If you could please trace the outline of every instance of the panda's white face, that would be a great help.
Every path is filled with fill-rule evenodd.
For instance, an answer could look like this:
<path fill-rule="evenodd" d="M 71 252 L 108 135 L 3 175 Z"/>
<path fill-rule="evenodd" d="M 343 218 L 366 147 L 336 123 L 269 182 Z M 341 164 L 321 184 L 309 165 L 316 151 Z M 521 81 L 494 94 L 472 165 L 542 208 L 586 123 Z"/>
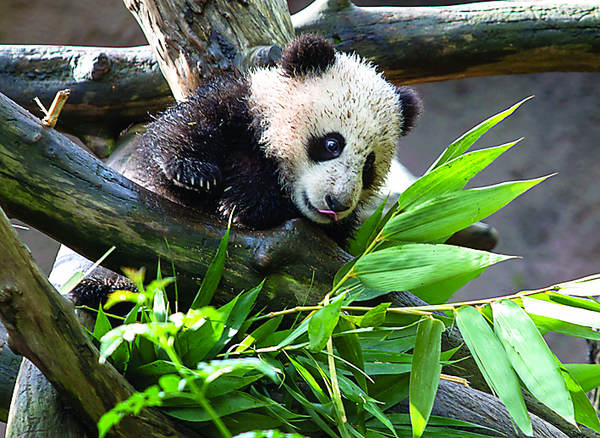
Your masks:
<path fill-rule="evenodd" d="M 274 158 L 278 163 L 283 186 L 287 189 L 292 200 L 304 216 L 317 223 L 331 223 L 345 218 L 371 198 L 383 183 L 388 172 L 402 129 L 402 108 L 394 86 L 388 82 L 369 64 L 352 55 L 337 53 L 333 64 L 324 72 L 311 74 L 298 78 L 286 77 L 279 68 L 256 70 L 250 74 L 251 103 L 261 136 L 261 143 L 267 156 Z"/>

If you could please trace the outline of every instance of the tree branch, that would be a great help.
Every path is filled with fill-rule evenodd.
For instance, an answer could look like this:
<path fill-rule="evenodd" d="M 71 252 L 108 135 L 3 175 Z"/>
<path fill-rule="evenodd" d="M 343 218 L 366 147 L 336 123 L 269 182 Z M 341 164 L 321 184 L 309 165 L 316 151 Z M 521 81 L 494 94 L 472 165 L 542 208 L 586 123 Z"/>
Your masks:
<path fill-rule="evenodd" d="M 193 285 L 188 292 L 193 295 L 212 258 L 224 231 L 224 224 L 172 203 L 142 188 L 102 163 L 54 130 L 43 127 L 39 121 L 5 97 L 0 95 L 0 203 L 10 214 L 23 220 L 92 260 L 97 259 L 112 245 L 122 243 L 106 262 L 106 266 L 118 272 L 122 266 L 147 266 L 151 272 L 158 259 L 174 262 L 181 285 Z M 251 232 L 238 228 L 232 231 L 227 268 L 223 278 L 221 299 L 227 301 L 241 290 L 255 286 L 267 277 L 263 296 L 266 301 L 275 299 L 278 308 L 303 302 L 316 303 L 330 287 L 331 279 L 339 267 L 350 259 L 349 255 L 303 220 L 293 220 L 274 230 Z M 190 301 L 194 296 L 184 297 Z"/>
<path fill-rule="evenodd" d="M 417 83 L 481 76 L 559 71 L 600 71 L 600 7 L 595 0 L 564 2 L 547 1 L 539 2 L 486 2 L 444 7 L 379 7 L 359 7 L 349 4 L 342 8 L 326 0 L 318 0 L 292 17 L 296 32 L 318 32 L 334 40 L 339 50 L 356 52 L 377 64 L 390 80 Z"/>
<path fill-rule="evenodd" d="M 36 115 L 40 113 L 33 99 L 37 97 L 48 106 L 57 92 L 67 88 L 72 90 L 69 100 L 61 114 L 58 128 L 67 126 L 77 134 L 89 130 L 96 133 L 101 126 L 114 137 L 129 124 L 147 120 L 148 113 L 156 113 L 173 102 L 169 87 L 162 75 L 149 47 L 113 48 L 43 46 L 0 46 L 0 91 Z"/>
<path fill-rule="evenodd" d="M 391 7 L 381 8 L 356 7 L 347 1 L 320 0 L 292 17 L 297 32 L 315 32 L 323 34 L 336 42 L 338 49 L 358 52 L 380 66 L 392 80 L 414 83 L 476 76 L 557 71 L 585 71 L 600 72 L 600 7 L 595 0 L 572 1 L 494 2 L 442 7 L 410 8 Z M 172 96 L 149 46 L 130 48 L 106 48 L 39 46 L 0 46 L 0 91 L 37 115 L 33 99 L 37 95 L 44 102 L 50 102 L 59 89 L 72 88 L 71 96 L 63 111 L 58 127 L 81 132 L 92 131 L 89 123 L 95 123 L 94 133 L 100 124 L 115 134 L 129 124 L 147 119 L 148 113 L 156 113 L 172 102 Z M 275 41 L 283 45 L 286 41 L 281 35 L 281 41 L 267 38 L 252 40 L 247 46 L 269 47 Z M 224 61 L 230 68 L 244 68 L 250 61 L 235 57 Z M 207 50 L 214 45 L 220 57 L 224 52 L 214 37 L 207 44 Z M 268 26 L 254 22 L 254 32 Z M 208 70 L 214 64 L 217 59 L 208 59 Z"/>
<path fill-rule="evenodd" d="M 11 347 L 26 356 L 40 369 L 52 384 L 85 419 L 88 426 L 93 427 L 103 413 L 135 392 L 134 388 L 109 364 L 99 364 L 98 352 L 84 332 L 75 315 L 72 307 L 50 284 L 34 263 L 27 249 L 19 240 L 4 212 L 0 210 L 0 241 L 2 245 L 0 258 L 0 317 L 9 334 Z M 144 410 L 139 417 L 127 417 L 115 430 L 115 436 L 133 436 L 133 433 L 156 437 L 197 436 L 191 432 L 182 430 L 180 426 L 174 427 L 168 419 L 154 410 Z"/>
<path fill-rule="evenodd" d="M 176 99 L 181 101 L 196 88 L 210 78 L 217 77 L 237 71 L 243 71 L 248 67 L 247 56 L 256 53 L 255 47 L 278 45 L 283 46 L 292 38 L 293 32 L 286 0 L 267 1 L 213 0 L 209 2 L 197 2 L 190 0 L 124 0 L 125 4 L 137 20 L 147 38 Z"/>

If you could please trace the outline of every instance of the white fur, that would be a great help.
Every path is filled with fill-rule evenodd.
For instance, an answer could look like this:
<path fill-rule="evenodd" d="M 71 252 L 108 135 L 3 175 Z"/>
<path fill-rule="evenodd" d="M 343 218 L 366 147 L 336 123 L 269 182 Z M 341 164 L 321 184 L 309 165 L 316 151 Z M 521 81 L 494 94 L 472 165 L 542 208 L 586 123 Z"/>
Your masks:
<path fill-rule="evenodd" d="M 251 99 L 250 106 L 254 111 L 265 153 L 279 163 L 282 184 L 288 191 L 292 200 L 304 215 L 315 222 L 329 223 L 331 218 L 308 208 L 303 199 L 305 193 L 311 205 L 317 209 L 328 209 L 325 199 L 326 193 L 334 196 L 344 204 L 352 207 L 348 210 L 338 214 L 339 219 L 346 217 L 356 208 L 372 197 L 385 180 L 402 128 L 401 104 L 393 85 L 386 81 L 371 64 L 363 61 L 357 56 L 337 53 L 334 64 L 324 72 L 311 74 L 298 78 L 291 78 L 284 75 L 280 68 L 258 69 L 250 73 Z M 345 139 L 346 145 L 341 155 L 335 159 L 319 162 L 312 161 L 308 156 L 307 143 L 312 136 L 321 136 L 331 132 L 339 132 Z M 362 191 L 362 171 L 366 158 L 373 151 L 376 157 L 375 166 L 376 175 L 374 187 L 367 191 Z"/>

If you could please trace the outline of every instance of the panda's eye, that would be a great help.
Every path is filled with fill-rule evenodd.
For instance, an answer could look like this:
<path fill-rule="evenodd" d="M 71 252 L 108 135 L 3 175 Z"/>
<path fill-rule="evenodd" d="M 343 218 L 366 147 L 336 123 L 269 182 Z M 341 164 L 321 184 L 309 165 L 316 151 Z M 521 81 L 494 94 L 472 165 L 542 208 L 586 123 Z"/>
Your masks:
<path fill-rule="evenodd" d="M 345 141 L 343 136 L 336 132 L 332 132 L 321 137 L 314 137 L 309 140 L 308 149 L 308 155 L 313 161 L 318 162 L 334 159 L 340 156 L 345 145 Z"/>
<path fill-rule="evenodd" d="M 341 145 L 339 141 L 335 138 L 327 138 L 325 141 L 325 147 L 330 154 L 332 155 L 339 156 L 341 152 Z"/>

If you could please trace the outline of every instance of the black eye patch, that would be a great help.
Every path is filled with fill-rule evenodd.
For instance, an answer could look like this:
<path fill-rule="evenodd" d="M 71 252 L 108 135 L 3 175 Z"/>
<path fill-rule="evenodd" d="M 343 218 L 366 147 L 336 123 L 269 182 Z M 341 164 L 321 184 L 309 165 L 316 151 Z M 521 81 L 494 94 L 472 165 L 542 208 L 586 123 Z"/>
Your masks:
<path fill-rule="evenodd" d="M 314 137 L 309 140 L 308 145 L 308 154 L 311 160 L 318 162 L 330 160 L 334 159 L 340 156 L 345 146 L 345 140 L 343 136 L 336 132 L 332 132 L 320 137 Z"/>
<path fill-rule="evenodd" d="M 363 167 L 362 179 L 363 185 L 364 190 L 368 189 L 374 184 L 375 178 L 375 165 L 374 167 L 375 159 L 375 155 L 372 151 L 368 156 Z"/>

